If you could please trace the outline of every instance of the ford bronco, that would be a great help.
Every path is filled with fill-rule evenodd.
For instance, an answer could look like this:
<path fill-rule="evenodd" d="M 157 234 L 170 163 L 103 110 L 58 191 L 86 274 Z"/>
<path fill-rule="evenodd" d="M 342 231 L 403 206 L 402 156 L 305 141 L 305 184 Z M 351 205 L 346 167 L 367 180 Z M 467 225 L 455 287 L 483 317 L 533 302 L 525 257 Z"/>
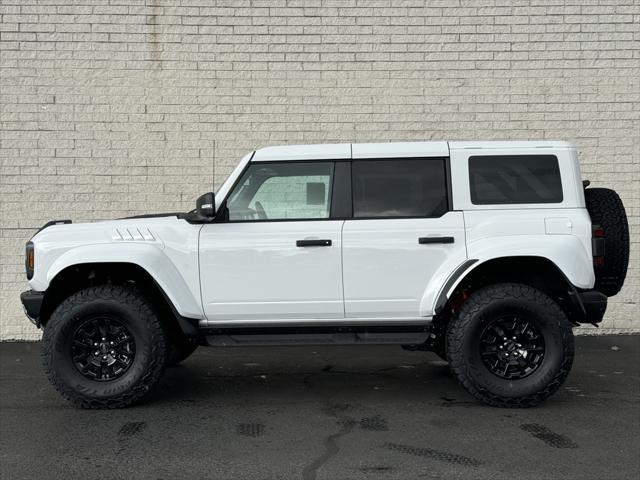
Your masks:
<path fill-rule="evenodd" d="M 629 235 L 625 211 L 619 196 L 612 189 L 592 188 L 581 177 L 576 148 L 568 143 L 552 141 L 512 142 L 424 142 L 266 147 L 246 155 L 216 193 L 202 194 L 193 212 L 153 214 L 93 223 L 48 222 L 26 244 L 26 273 L 31 289 L 20 296 L 28 318 L 43 330 L 42 352 L 44 367 L 52 384 L 65 398 L 85 408 L 124 407 L 142 398 L 158 381 L 165 367 L 185 360 L 199 345 L 218 346 L 258 344 L 396 344 L 408 349 L 431 351 L 447 361 L 455 377 L 475 397 L 493 406 L 523 407 L 536 405 L 558 390 L 570 371 L 574 354 L 573 326 L 601 323 L 609 297 L 618 293 L 624 281 L 629 257 Z"/>

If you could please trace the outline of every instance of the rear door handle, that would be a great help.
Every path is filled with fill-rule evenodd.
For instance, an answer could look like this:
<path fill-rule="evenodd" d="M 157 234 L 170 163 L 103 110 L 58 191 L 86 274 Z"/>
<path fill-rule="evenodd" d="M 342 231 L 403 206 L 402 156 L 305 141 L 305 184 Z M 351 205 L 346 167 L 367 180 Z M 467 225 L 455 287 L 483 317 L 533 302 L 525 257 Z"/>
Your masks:
<path fill-rule="evenodd" d="M 418 242 L 420 244 L 436 244 L 440 243 L 445 244 L 449 244 L 454 243 L 454 237 L 449 236 L 445 236 L 437 237 L 433 236 L 435 237 L 419 237 Z"/>
<path fill-rule="evenodd" d="M 307 240 L 298 240 L 296 241 L 296 245 L 297 247 L 320 246 L 331 246 L 333 242 L 329 239 L 309 239 Z"/>

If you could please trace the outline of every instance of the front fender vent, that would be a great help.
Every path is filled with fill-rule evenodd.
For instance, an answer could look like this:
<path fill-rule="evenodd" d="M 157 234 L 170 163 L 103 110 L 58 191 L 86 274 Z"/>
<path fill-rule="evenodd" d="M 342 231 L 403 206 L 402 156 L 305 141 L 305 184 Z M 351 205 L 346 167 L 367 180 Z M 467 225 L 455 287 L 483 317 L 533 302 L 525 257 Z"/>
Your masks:
<path fill-rule="evenodd" d="M 119 228 L 114 231 L 112 238 L 112 240 L 116 241 L 131 242 L 157 242 L 159 241 L 153 233 L 147 228 L 135 228 L 132 227 L 128 228 Z"/>

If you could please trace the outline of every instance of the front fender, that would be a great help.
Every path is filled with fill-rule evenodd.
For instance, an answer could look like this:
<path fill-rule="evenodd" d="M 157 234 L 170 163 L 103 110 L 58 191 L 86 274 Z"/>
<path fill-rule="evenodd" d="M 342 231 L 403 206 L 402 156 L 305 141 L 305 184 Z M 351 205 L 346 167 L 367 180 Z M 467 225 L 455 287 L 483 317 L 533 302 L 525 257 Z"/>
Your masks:
<path fill-rule="evenodd" d="M 133 243 L 126 246 L 126 253 L 120 244 L 112 244 L 91 245 L 76 247 L 60 255 L 51 265 L 47 272 L 46 279 L 46 287 L 62 271 L 71 266 L 88 263 L 131 263 L 143 268 L 158 283 L 181 316 L 192 318 L 203 318 L 202 307 L 189 287 L 188 282 L 164 251 L 156 245 L 150 245 Z"/>
<path fill-rule="evenodd" d="M 173 217 L 166 218 L 134 219 L 80 224 L 58 225 L 47 228 L 32 237 L 35 249 L 35 260 L 34 277 L 28 282 L 34 291 L 45 291 L 56 276 L 66 268 L 76 265 L 95 263 L 125 263 L 137 265 L 146 271 L 162 289 L 179 314 L 185 317 L 199 319 L 204 318 L 200 300 L 198 256 L 198 238 L 201 225 L 192 225 Z"/>
<path fill-rule="evenodd" d="M 124 253 L 121 245 L 109 244 L 98 244 L 73 247 L 60 255 L 52 262 L 46 272 L 46 282 L 47 287 L 59 273 L 71 266 L 92 263 L 130 263 L 135 264 L 143 268 L 153 276 L 154 271 L 157 271 L 161 260 L 162 253 L 157 247 L 149 245 L 139 244 L 128 244 Z"/>
<path fill-rule="evenodd" d="M 55 260 L 47 272 L 47 287 L 60 272 L 69 267 L 85 263 L 132 263 L 144 269 L 159 285 L 173 304 L 180 315 L 191 318 L 202 318 L 202 309 L 187 285 L 187 282 L 170 259 L 165 254 L 161 249 L 154 245 L 136 244 L 128 244 L 124 254 L 122 245 L 112 244 L 103 244 L 101 245 L 90 245 L 74 248 L 64 253 Z"/>

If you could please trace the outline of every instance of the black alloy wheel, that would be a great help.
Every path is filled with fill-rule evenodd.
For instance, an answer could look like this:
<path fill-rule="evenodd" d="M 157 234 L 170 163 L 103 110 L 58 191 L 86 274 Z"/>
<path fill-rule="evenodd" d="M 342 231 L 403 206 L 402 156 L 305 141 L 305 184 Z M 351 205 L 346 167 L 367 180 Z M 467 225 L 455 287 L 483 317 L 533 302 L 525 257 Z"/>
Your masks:
<path fill-rule="evenodd" d="M 479 346 L 483 363 L 492 374 L 504 379 L 523 379 L 537 370 L 544 360 L 545 350 L 544 337 L 532 320 L 519 315 L 510 315 L 497 318 L 486 325 L 481 333 Z"/>
<path fill-rule="evenodd" d="M 123 375 L 133 363 L 135 356 L 135 340 L 127 328 L 113 316 L 103 315 L 96 315 L 84 321 L 75 331 L 72 337 L 71 351 L 74 365 L 83 376 L 89 379 L 102 382 L 115 380 Z"/>

